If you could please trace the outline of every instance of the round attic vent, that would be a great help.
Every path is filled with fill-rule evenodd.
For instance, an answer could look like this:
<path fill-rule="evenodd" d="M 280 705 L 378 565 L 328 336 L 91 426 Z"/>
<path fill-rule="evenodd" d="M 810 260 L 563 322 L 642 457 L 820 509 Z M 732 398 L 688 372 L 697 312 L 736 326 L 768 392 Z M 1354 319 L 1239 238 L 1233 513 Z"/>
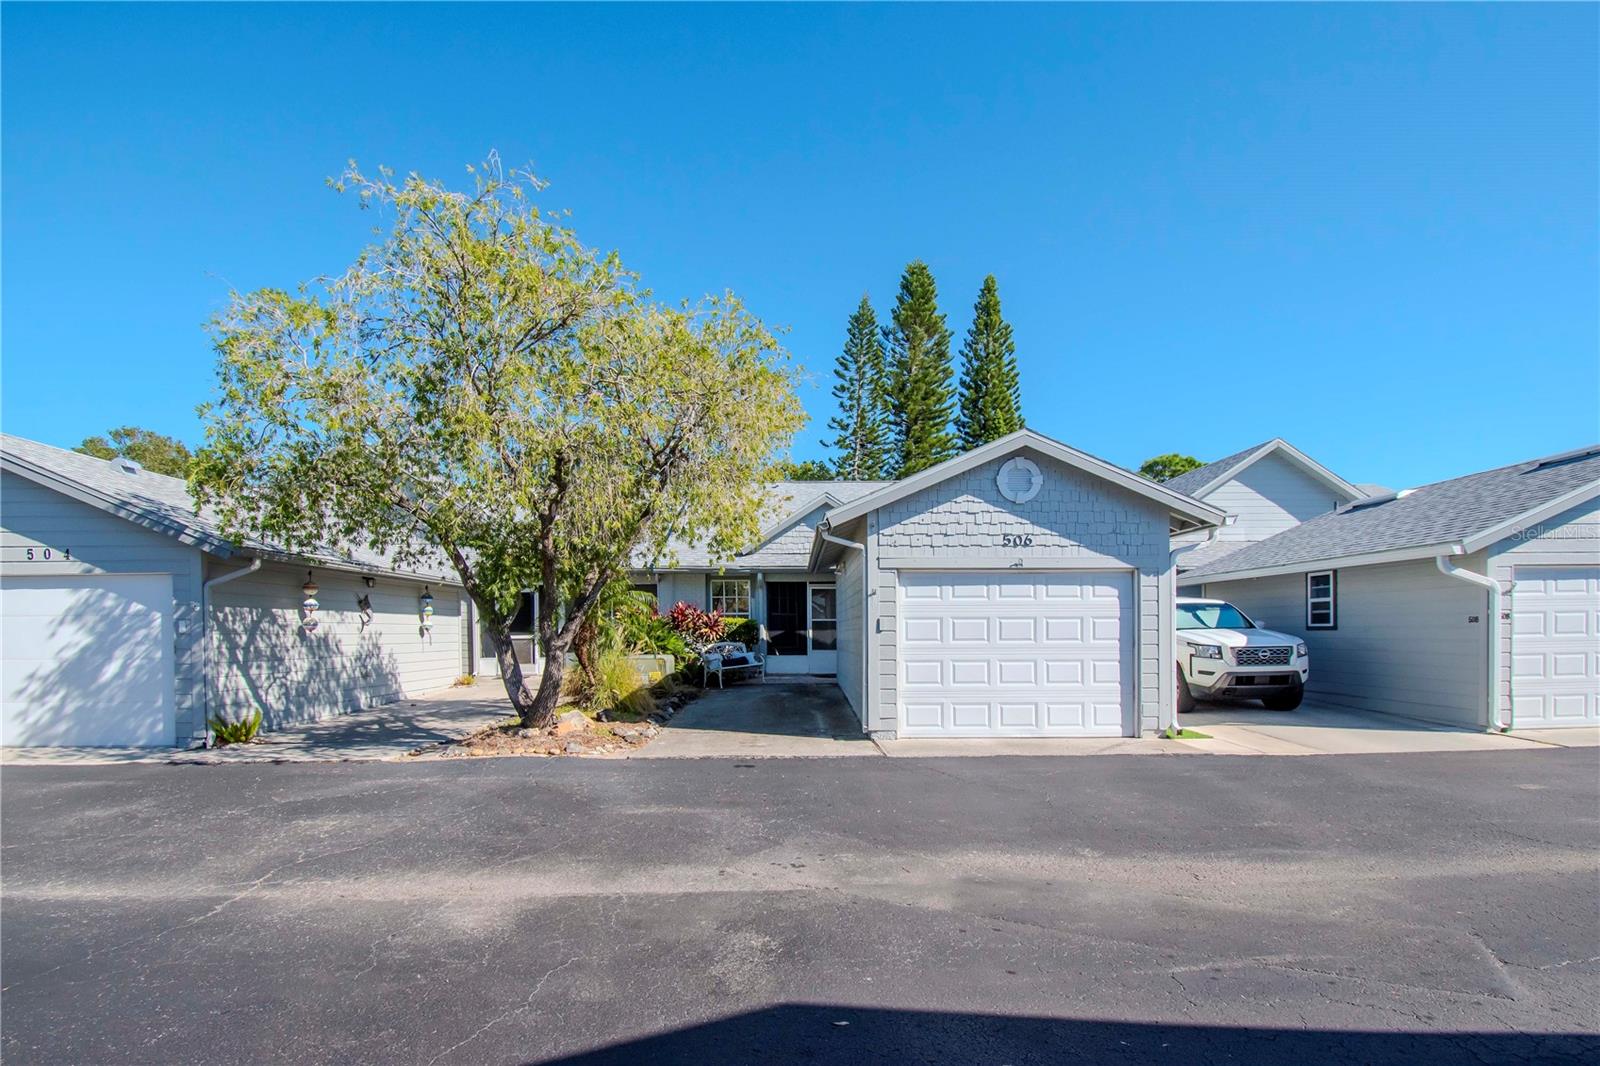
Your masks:
<path fill-rule="evenodd" d="M 1034 462 L 1025 458 L 1015 457 L 1003 464 L 997 473 L 997 485 L 1002 496 L 1013 503 L 1025 503 L 1033 499 L 1041 490 L 1043 482 L 1042 472 Z"/>

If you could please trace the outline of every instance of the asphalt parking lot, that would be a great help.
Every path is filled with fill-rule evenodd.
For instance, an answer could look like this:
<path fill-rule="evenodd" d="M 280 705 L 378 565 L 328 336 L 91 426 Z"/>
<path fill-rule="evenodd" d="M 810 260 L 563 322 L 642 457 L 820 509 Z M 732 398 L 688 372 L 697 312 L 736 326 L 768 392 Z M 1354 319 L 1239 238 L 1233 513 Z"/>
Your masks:
<path fill-rule="evenodd" d="M 494 760 L 203 766 L 9 766 L 0 777 L 2 1051 L 6 1062 L 304 1063 L 791 1062 L 1581 1062 L 1600 1056 L 1600 770 L 1595 749 L 1265 759 L 1246 757 L 879 759 Z"/>

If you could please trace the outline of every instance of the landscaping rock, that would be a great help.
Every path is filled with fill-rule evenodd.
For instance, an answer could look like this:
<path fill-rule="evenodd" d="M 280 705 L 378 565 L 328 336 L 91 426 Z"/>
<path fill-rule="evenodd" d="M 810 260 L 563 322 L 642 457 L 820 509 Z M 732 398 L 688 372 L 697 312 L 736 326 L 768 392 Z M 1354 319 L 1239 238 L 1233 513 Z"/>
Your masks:
<path fill-rule="evenodd" d="M 552 731 L 556 736 L 568 736 L 580 732 L 587 732 L 591 726 L 589 720 L 581 711 L 573 710 L 562 714 L 557 718 Z"/>
<path fill-rule="evenodd" d="M 572 740 L 567 742 L 564 749 L 566 754 L 577 754 L 584 752 L 584 747 L 582 743 L 576 740 Z"/>

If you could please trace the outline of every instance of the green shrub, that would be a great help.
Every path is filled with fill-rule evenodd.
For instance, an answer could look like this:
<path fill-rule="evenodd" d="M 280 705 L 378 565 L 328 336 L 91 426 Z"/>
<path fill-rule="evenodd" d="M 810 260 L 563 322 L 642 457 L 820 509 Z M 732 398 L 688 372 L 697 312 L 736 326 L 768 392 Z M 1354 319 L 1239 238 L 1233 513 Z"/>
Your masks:
<path fill-rule="evenodd" d="M 753 619 L 729 616 L 724 619 L 726 628 L 722 639 L 741 643 L 751 650 L 755 650 L 759 642 L 759 626 Z"/>
<path fill-rule="evenodd" d="M 262 720 L 262 712 L 258 709 L 240 721 L 236 722 L 217 716 L 211 718 L 209 724 L 219 746 L 248 742 L 254 739 L 259 732 Z"/>
<path fill-rule="evenodd" d="M 608 712 L 614 716 L 629 718 L 643 718 L 656 711 L 657 705 L 649 684 L 642 678 L 624 655 L 616 652 L 603 653 L 596 665 L 594 690 L 591 696 L 596 709 Z"/>

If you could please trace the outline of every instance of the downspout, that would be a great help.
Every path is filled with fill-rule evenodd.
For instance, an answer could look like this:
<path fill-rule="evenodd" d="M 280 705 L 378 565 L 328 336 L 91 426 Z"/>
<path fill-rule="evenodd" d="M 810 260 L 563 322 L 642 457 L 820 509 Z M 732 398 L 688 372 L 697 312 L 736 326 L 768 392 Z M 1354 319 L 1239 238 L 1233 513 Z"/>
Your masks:
<path fill-rule="evenodd" d="M 251 559 L 250 565 L 218 576 L 204 582 L 202 588 L 202 630 L 201 639 L 204 703 L 205 747 L 209 748 L 213 745 L 210 723 L 212 715 L 212 645 L 211 600 L 212 588 L 258 571 L 263 564 L 260 558 Z"/>
<path fill-rule="evenodd" d="M 1488 728 L 1492 731 L 1507 732 L 1513 727 L 1510 722 L 1501 723 L 1500 708 L 1501 667 L 1500 640 L 1501 589 L 1499 583 L 1490 577 L 1456 567 L 1446 554 L 1434 557 L 1440 573 L 1483 588 L 1488 591 L 1488 607 L 1486 631 L 1488 635 L 1487 646 L 1489 691 L 1487 701 Z"/>
<path fill-rule="evenodd" d="M 1169 554 L 1169 568 L 1172 572 L 1173 589 L 1175 601 L 1178 586 L 1177 561 L 1179 555 L 1213 542 L 1221 526 L 1210 526 L 1204 539 L 1172 549 Z M 1183 729 L 1178 717 L 1177 702 L 1177 692 L 1174 690 L 1174 698 L 1172 724 L 1174 731 Z M 1237 516 L 1230 514 L 1225 516 L 1222 525 L 1232 525 Z M 1176 659 L 1177 649 L 1174 643 L 1173 654 Z"/>
<path fill-rule="evenodd" d="M 852 541 L 832 535 L 826 522 L 821 522 L 817 528 L 817 533 L 825 542 L 851 550 L 863 551 L 862 582 L 862 605 L 860 691 L 861 706 L 858 711 L 864 733 L 868 731 L 868 690 L 869 686 L 868 653 L 872 635 L 867 629 L 866 622 L 869 611 L 870 573 L 865 563 L 865 544 Z"/>

